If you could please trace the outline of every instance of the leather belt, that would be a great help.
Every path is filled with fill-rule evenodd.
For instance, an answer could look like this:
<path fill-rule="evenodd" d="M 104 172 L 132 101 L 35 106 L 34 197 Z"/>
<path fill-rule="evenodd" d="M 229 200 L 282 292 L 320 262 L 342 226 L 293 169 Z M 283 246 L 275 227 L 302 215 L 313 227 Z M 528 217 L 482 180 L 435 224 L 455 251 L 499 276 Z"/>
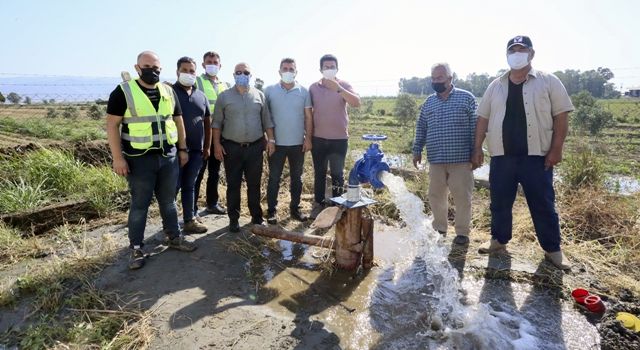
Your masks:
<path fill-rule="evenodd" d="M 257 144 L 263 141 L 264 140 L 262 136 L 261 138 L 251 142 L 238 142 L 226 139 L 225 140 L 224 138 L 222 142 L 234 144 L 244 148 L 252 146 Z"/>

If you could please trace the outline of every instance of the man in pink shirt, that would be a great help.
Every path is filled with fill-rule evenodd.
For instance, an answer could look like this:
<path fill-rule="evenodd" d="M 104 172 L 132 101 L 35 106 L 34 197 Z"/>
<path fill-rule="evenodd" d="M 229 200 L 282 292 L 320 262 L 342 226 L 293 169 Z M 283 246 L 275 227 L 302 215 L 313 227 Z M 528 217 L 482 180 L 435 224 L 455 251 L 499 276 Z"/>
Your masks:
<path fill-rule="evenodd" d="M 324 206 L 325 196 L 326 173 L 329 167 L 332 183 L 332 196 L 340 196 L 343 192 L 344 180 L 343 171 L 348 145 L 348 122 L 347 105 L 354 107 L 360 107 L 360 98 L 353 90 L 350 84 L 343 80 L 336 78 L 338 67 L 338 62 L 335 56 L 328 54 L 321 57 L 320 62 L 320 70 L 323 76 L 321 80 L 311 85 L 309 89 L 313 107 L 313 122 L 312 155 L 314 167 L 314 207 L 310 216 L 315 217 Z"/>

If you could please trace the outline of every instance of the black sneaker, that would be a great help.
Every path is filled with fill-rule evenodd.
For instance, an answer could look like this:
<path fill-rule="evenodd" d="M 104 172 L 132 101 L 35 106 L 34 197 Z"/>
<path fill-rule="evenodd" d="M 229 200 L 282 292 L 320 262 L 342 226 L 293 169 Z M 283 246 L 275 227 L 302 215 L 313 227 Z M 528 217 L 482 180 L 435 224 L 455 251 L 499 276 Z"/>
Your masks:
<path fill-rule="evenodd" d="M 253 225 L 264 225 L 265 222 L 262 217 L 255 217 L 257 218 L 252 218 L 251 223 Z"/>
<path fill-rule="evenodd" d="M 271 212 L 273 213 L 269 213 L 267 219 L 267 223 L 273 225 L 277 224 L 278 220 L 278 218 L 276 212 Z"/>
<path fill-rule="evenodd" d="M 309 218 L 310 217 L 305 214 L 304 214 L 300 211 L 301 210 L 297 208 L 295 209 L 291 209 L 291 218 L 292 218 L 298 221 L 303 222 L 307 221 Z"/>
<path fill-rule="evenodd" d="M 233 233 L 235 233 L 240 232 L 240 228 L 239 223 L 237 219 L 230 219 L 229 227 L 229 231 Z"/>
<path fill-rule="evenodd" d="M 219 215 L 223 215 L 227 213 L 226 209 L 219 204 L 217 202 L 214 206 L 208 207 L 205 209 L 207 213 Z"/>
<path fill-rule="evenodd" d="M 453 240 L 454 243 L 458 245 L 465 245 L 469 244 L 469 236 L 457 235 Z"/>
<path fill-rule="evenodd" d="M 187 241 L 183 235 L 179 235 L 179 236 L 169 239 L 167 244 L 169 248 L 170 248 L 186 252 L 191 252 L 197 249 L 197 247 L 194 243 Z"/>
<path fill-rule="evenodd" d="M 130 270 L 134 270 L 139 269 L 143 267 L 145 263 L 145 256 L 142 250 L 140 249 L 133 249 L 132 248 L 128 267 Z"/>

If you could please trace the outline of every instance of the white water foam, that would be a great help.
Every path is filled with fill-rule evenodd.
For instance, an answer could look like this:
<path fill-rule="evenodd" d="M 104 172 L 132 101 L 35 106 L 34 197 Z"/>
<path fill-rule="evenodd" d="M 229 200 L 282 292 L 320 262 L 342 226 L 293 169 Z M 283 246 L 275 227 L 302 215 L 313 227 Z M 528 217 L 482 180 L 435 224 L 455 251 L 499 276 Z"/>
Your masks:
<path fill-rule="evenodd" d="M 389 190 L 406 226 L 397 230 L 399 241 L 396 248 L 403 251 L 393 263 L 389 284 L 386 288 L 378 287 L 381 291 L 377 299 L 384 299 L 397 308 L 410 307 L 420 315 L 414 316 L 416 322 L 428 320 L 422 323 L 425 327 L 416 337 L 430 337 L 429 347 L 439 349 L 538 349 L 539 342 L 533 334 L 535 329 L 527 320 L 517 315 L 495 310 L 489 305 L 482 303 L 470 306 L 463 305 L 459 299 L 460 282 L 457 272 L 448 261 L 449 249 L 443 242 L 442 236 L 431 228 L 431 221 L 425 214 L 422 200 L 407 190 L 403 178 L 384 172 L 380 178 Z M 403 298 L 401 294 L 422 289 L 419 302 L 412 301 L 402 306 Z M 401 342 L 391 339 L 389 348 L 407 343 L 407 340 Z M 428 283 L 428 293 L 424 293 L 424 288 L 415 284 Z M 423 303 L 430 304 L 429 309 L 417 310 Z M 416 259 L 424 261 L 416 271 Z M 422 275 L 425 281 L 416 277 L 416 272 Z M 428 311 L 428 316 L 419 314 Z M 401 319 L 396 314 L 395 319 Z"/>

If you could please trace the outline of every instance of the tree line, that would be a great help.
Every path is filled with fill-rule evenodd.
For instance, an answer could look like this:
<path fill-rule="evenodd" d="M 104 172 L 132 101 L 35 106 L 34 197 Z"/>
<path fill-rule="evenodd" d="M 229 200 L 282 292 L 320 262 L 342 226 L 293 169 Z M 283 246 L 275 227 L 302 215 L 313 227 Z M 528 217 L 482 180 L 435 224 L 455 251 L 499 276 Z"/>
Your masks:
<path fill-rule="evenodd" d="M 582 91 L 587 91 L 595 98 L 617 98 L 621 95 L 610 80 L 614 77 L 614 73 L 608 68 L 599 67 L 594 70 L 583 71 L 570 69 L 553 72 L 562 82 L 570 95 L 576 94 Z M 478 97 L 481 97 L 491 81 L 505 73 L 507 70 L 499 70 L 496 75 L 492 76 L 486 73 L 472 73 L 463 79 L 459 77 L 454 73 L 453 82 L 456 87 L 469 91 Z M 427 95 L 435 93 L 431 86 L 431 76 L 422 78 L 418 77 L 406 78 L 401 78 L 399 82 L 400 94 L 405 93 L 415 95 Z"/>

